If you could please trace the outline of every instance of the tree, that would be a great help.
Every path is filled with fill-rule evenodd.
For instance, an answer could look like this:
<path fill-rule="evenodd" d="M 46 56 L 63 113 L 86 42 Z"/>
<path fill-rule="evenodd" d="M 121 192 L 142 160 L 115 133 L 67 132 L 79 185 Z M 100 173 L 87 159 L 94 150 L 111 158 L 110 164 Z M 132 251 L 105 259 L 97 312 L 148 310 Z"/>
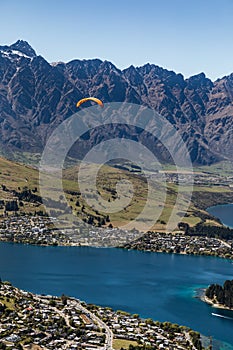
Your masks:
<path fill-rule="evenodd" d="M 185 233 L 186 235 L 188 233 L 189 229 L 190 228 L 188 224 L 183 222 L 180 222 L 177 224 L 178 228 L 178 229 L 183 230 Z"/>
<path fill-rule="evenodd" d="M 49 305 L 53 307 L 57 306 L 56 305 L 56 301 L 53 299 L 52 298 L 49 302 Z"/>
<path fill-rule="evenodd" d="M 93 216 L 89 216 L 88 219 L 87 223 L 90 225 L 92 225 L 94 223 L 94 219 Z"/>
<path fill-rule="evenodd" d="M 154 323 L 153 319 L 149 318 L 145 320 L 146 324 L 151 325 L 155 324 Z"/>
<path fill-rule="evenodd" d="M 18 211 L 19 209 L 18 205 L 16 200 L 14 200 L 6 202 L 5 209 L 7 211 Z"/>
<path fill-rule="evenodd" d="M 189 333 L 192 340 L 193 345 L 194 345 L 197 350 L 201 350 L 203 349 L 202 346 L 200 338 L 200 333 L 194 331 L 190 331 Z"/>
<path fill-rule="evenodd" d="M 67 303 L 68 297 L 64 294 L 62 294 L 61 299 L 61 300 L 63 304 L 63 305 L 67 305 Z"/>
<path fill-rule="evenodd" d="M 233 280 L 226 280 L 223 286 L 216 284 L 212 284 L 208 287 L 206 291 L 206 295 L 209 299 L 214 300 L 216 299 L 218 303 L 219 303 L 228 307 L 231 308 L 233 307 Z"/>

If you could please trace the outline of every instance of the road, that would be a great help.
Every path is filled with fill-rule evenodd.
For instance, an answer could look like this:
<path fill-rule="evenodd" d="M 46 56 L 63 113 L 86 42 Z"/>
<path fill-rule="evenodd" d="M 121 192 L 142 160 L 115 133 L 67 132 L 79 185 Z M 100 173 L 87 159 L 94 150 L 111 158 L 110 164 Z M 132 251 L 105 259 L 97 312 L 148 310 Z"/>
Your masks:
<path fill-rule="evenodd" d="M 105 337 L 106 335 L 105 342 L 105 350 L 113 350 L 113 333 L 109 327 L 98 317 L 93 313 L 88 310 L 88 309 L 81 305 L 82 304 L 75 299 L 70 298 L 74 303 L 75 301 L 75 307 L 77 308 L 89 317 L 92 321 L 97 323 L 100 328 L 105 329 Z"/>
<path fill-rule="evenodd" d="M 113 350 L 113 333 L 109 327 L 98 317 L 93 313 L 82 305 L 81 304 L 77 299 L 70 297 L 68 300 L 70 306 L 72 307 L 72 305 L 77 309 L 81 311 L 84 314 L 88 316 L 88 318 L 92 320 L 92 322 L 97 324 L 98 325 L 100 329 L 105 329 L 105 342 L 104 349 L 107 350 Z M 72 328 L 74 328 L 70 326 L 70 321 L 68 316 L 61 310 L 57 309 L 57 307 L 54 307 L 50 306 L 50 309 L 53 309 L 55 313 L 59 314 L 60 316 L 64 318 L 65 321 L 67 326 Z M 42 299 L 47 299 L 49 302 L 49 298 L 40 295 L 36 296 L 35 295 L 35 300 L 39 301 L 38 302 Z"/>
<path fill-rule="evenodd" d="M 218 239 L 222 244 L 229 248 L 231 248 L 231 244 L 230 244 L 223 240 L 219 239 Z"/>

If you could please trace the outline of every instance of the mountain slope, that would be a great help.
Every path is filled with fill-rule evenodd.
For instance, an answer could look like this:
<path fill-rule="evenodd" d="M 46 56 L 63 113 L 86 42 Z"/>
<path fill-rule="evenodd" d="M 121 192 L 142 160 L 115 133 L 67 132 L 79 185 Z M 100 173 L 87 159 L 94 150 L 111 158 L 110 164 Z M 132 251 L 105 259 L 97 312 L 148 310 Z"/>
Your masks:
<path fill-rule="evenodd" d="M 76 60 L 66 63 L 48 63 L 43 57 L 39 56 L 27 42 L 20 40 L 9 46 L 0 46 L 0 138 L 2 152 L 20 151 L 41 152 L 48 137 L 56 126 L 76 111 L 75 103 L 82 97 L 93 95 L 101 99 L 105 102 L 126 102 L 142 104 L 155 110 L 165 117 L 180 131 L 189 148 L 192 160 L 196 163 L 203 164 L 210 164 L 224 157 L 231 160 L 233 148 L 232 136 L 233 104 L 233 74 L 213 82 L 202 73 L 185 80 L 183 76 L 154 65 L 147 64 L 141 67 L 132 66 L 122 71 L 118 69 L 110 62 L 96 59 L 90 60 Z"/>

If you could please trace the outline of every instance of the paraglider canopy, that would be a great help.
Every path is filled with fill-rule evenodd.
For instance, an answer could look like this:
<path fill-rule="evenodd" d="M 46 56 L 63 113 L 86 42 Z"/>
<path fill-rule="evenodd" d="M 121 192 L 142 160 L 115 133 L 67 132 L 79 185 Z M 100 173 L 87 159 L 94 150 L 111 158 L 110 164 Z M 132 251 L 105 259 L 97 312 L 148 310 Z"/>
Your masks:
<path fill-rule="evenodd" d="M 95 102 L 103 108 L 104 106 L 103 102 L 99 99 L 94 97 L 87 97 L 89 98 L 84 98 L 78 101 L 76 105 L 77 108 L 81 106 L 80 105 L 88 101 L 92 101 Z"/>

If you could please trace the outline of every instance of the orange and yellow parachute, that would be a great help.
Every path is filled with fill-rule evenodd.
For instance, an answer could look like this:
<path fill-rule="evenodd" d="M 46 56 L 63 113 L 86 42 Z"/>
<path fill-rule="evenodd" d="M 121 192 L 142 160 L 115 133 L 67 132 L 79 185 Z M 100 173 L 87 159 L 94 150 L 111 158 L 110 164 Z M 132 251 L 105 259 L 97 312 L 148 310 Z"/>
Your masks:
<path fill-rule="evenodd" d="M 81 106 L 81 104 L 82 104 L 88 101 L 92 101 L 95 102 L 103 108 L 104 106 L 103 102 L 99 99 L 94 97 L 87 97 L 89 98 L 84 98 L 78 101 L 76 105 L 77 108 Z"/>

